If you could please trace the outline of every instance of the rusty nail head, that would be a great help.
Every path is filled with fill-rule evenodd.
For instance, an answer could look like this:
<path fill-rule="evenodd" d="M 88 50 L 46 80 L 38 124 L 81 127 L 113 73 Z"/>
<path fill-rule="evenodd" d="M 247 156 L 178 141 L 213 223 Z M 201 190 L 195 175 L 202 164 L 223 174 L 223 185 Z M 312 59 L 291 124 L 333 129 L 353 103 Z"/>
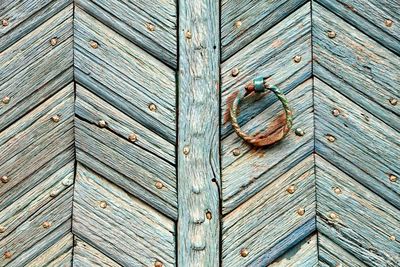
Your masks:
<path fill-rule="evenodd" d="M 332 31 L 328 31 L 327 36 L 328 34 L 328 37 L 332 39 L 336 37 L 336 32 Z"/>
<path fill-rule="evenodd" d="M 137 137 L 135 133 L 131 133 L 128 137 L 128 139 L 132 142 L 133 142 L 137 141 Z"/>
<path fill-rule="evenodd" d="M 58 39 L 59 38 L 55 37 L 51 39 L 50 42 L 51 45 L 54 46 L 58 43 Z"/>
<path fill-rule="evenodd" d="M 2 176 L 1 179 L 2 182 L 5 183 L 9 182 L 9 178 L 6 176 Z"/>
<path fill-rule="evenodd" d="M 105 201 L 100 201 L 100 207 L 104 209 L 107 207 L 107 202 Z"/>
<path fill-rule="evenodd" d="M 332 115 L 336 117 L 340 115 L 340 111 L 337 109 L 333 109 L 332 111 Z"/>
<path fill-rule="evenodd" d="M 389 176 L 389 180 L 392 182 L 396 182 L 397 180 L 397 176 L 393 174 L 390 174 Z"/>
<path fill-rule="evenodd" d="M 295 134 L 298 136 L 304 136 L 305 134 L 305 133 L 301 128 L 297 128 L 296 130 L 295 128 Z"/>
<path fill-rule="evenodd" d="M 58 196 L 59 192 L 58 190 L 54 190 L 50 192 L 50 197 L 54 197 Z"/>
<path fill-rule="evenodd" d="M 301 61 L 302 57 L 298 55 L 296 55 L 293 59 L 293 60 L 295 63 L 299 63 Z"/>
<path fill-rule="evenodd" d="M 5 27 L 9 25 L 9 23 L 7 19 L 3 19 L 2 21 L 2 25 Z"/>
<path fill-rule="evenodd" d="M 12 253 L 10 251 L 6 251 L 4 254 L 4 258 L 8 259 L 12 257 Z"/>
<path fill-rule="evenodd" d="M 293 194 L 296 190 L 296 186 L 294 185 L 290 185 L 286 190 L 289 194 Z"/>
<path fill-rule="evenodd" d="M 58 123 L 60 120 L 60 116 L 59 115 L 55 115 L 51 117 L 51 120 L 56 123 Z"/>
<path fill-rule="evenodd" d="M 91 42 L 90 40 L 90 45 L 93 49 L 97 49 L 99 46 L 97 42 L 92 40 Z"/>
<path fill-rule="evenodd" d="M 207 211 L 206 214 L 206 218 L 209 220 L 213 219 L 212 218 L 212 213 L 209 211 Z"/>
<path fill-rule="evenodd" d="M 249 253 L 248 249 L 244 248 L 243 247 L 240 251 L 240 255 L 243 257 L 247 257 Z"/>
<path fill-rule="evenodd" d="M 150 31 L 154 31 L 155 29 L 155 25 L 154 25 L 150 23 L 146 23 L 146 28 Z"/>
<path fill-rule="evenodd" d="M 329 215 L 330 218 L 334 220 L 336 220 L 338 217 L 339 216 L 335 213 L 333 212 L 332 211 Z"/>
<path fill-rule="evenodd" d="M 43 221 L 42 227 L 46 229 L 50 227 L 51 226 L 51 222 L 45 221 L 44 223 Z"/>
<path fill-rule="evenodd" d="M 98 123 L 99 127 L 103 128 L 106 127 L 107 123 L 103 120 L 100 120 Z"/>
<path fill-rule="evenodd" d="M 157 261 L 154 263 L 154 267 L 163 267 L 163 263 L 159 261 Z"/>
<path fill-rule="evenodd" d="M 394 98 L 390 98 L 389 101 L 390 104 L 394 106 L 397 105 L 398 101 L 398 100 Z"/>
<path fill-rule="evenodd" d="M 152 103 L 151 102 L 148 106 L 149 110 L 153 112 L 155 112 L 157 109 L 156 105 Z"/>
<path fill-rule="evenodd" d="M 186 145 L 183 149 L 183 153 L 186 155 L 188 155 L 190 151 L 189 147 L 187 146 Z"/>
<path fill-rule="evenodd" d="M 235 67 L 235 69 L 234 67 L 231 71 L 231 74 L 234 78 L 235 77 L 239 74 L 239 69 Z"/>
<path fill-rule="evenodd" d="M 329 142 L 335 142 L 336 138 L 335 137 L 331 135 L 327 135 L 326 137 Z"/>
<path fill-rule="evenodd" d="M 385 22 L 385 26 L 390 27 L 393 25 L 393 21 L 389 19 L 386 19 Z"/>
<path fill-rule="evenodd" d="M 0 225 L 0 233 L 4 233 L 6 229 L 5 227 Z"/>
<path fill-rule="evenodd" d="M 4 96 L 2 100 L 3 104 L 8 104 L 10 101 L 10 97 L 6 96 Z"/>
<path fill-rule="evenodd" d="M 297 211 L 298 215 L 303 216 L 305 213 L 305 209 L 303 208 L 299 208 Z"/>
<path fill-rule="evenodd" d="M 241 20 L 237 20 L 235 23 L 235 27 L 238 28 L 240 28 L 242 24 L 242 21 Z"/>
<path fill-rule="evenodd" d="M 186 31 L 185 36 L 187 39 L 191 39 L 192 37 L 192 35 L 190 31 Z"/>
<path fill-rule="evenodd" d="M 394 235 L 390 235 L 392 236 L 389 236 L 389 240 L 394 241 L 396 240 L 396 237 Z"/>
<path fill-rule="evenodd" d="M 337 194 L 341 194 L 342 192 L 340 188 L 339 187 L 335 187 L 334 190 L 335 193 Z"/>
<path fill-rule="evenodd" d="M 155 183 L 156 188 L 158 189 L 162 189 L 163 187 L 163 186 L 162 182 L 158 181 Z"/>
<path fill-rule="evenodd" d="M 239 148 L 235 148 L 235 150 L 234 148 L 232 152 L 234 156 L 239 156 L 241 152 Z"/>

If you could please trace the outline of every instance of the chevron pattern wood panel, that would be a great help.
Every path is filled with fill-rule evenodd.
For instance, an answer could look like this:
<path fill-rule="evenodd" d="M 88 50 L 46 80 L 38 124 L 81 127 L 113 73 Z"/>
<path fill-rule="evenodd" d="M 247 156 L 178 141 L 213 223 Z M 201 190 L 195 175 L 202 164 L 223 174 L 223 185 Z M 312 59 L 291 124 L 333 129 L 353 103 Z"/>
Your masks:
<path fill-rule="evenodd" d="M 145 0 L 1 0 L 0 8 L 0 266 L 211 266 L 270 266 L 274 267 L 351 266 L 400 266 L 400 109 L 400 2 L 391 0 L 294 0 L 290 1 L 232 0 L 211 1 Z M 238 91 L 255 77 L 267 77 L 267 81 L 280 87 L 286 95 L 293 110 L 294 124 L 290 134 L 282 141 L 266 148 L 253 148 L 236 135 L 230 123 L 229 109 Z M 281 104 L 271 92 L 261 96 L 249 95 L 244 102 L 238 120 L 245 131 L 278 132 L 285 119 Z"/>

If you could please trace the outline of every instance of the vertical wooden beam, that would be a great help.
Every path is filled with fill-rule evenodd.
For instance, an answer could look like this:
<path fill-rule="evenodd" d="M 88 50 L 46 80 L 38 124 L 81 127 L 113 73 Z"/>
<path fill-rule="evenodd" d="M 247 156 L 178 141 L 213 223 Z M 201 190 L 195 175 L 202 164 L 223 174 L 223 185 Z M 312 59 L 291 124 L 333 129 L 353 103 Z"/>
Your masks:
<path fill-rule="evenodd" d="M 219 1 L 211 0 L 179 0 L 179 82 L 178 159 L 178 236 L 178 266 L 219 266 L 220 243 L 219 198 L 220 169 L 219 152 L 219 47 Z"/>

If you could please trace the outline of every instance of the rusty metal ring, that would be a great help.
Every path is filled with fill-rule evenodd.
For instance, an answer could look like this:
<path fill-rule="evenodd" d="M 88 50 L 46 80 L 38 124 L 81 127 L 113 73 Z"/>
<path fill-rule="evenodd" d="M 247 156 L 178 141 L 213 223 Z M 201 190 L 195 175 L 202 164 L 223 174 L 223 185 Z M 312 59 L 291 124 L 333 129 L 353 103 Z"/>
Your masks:
<path fill-rule="evenodd" d="M 257 147 L 262 147 L 273 144 L 281 140 L 286 137 L 290 130 L 292 126 L 293 122 L 292 112 L 289 106 L 288 101 L 286 97 L 277 86 L 268 84 L 264 78 L 256 78 L 248 85 L 244 89 L 239 91 L 231 106 L 230 111 L 231 123 L 236 133 L 240 137 L 245 141 Z M 238 111 L 240 105 L 247 95 L 252 92 L 256 94 L 260 94 L 266 92 L 267 90 L 272 91 L 281 102 L 286 116 L 285 125 L 281 127 L 279 132 L 272 137 L 264 132 L 253 134 L 249 134 L 243 131 L 237 121 Z"/>

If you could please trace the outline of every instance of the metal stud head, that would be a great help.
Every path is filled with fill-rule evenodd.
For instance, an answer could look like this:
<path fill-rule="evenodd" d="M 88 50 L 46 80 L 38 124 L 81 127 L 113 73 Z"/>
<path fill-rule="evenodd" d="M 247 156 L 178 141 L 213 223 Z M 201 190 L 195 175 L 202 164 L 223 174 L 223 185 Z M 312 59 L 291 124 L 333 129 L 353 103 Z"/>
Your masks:
<path fill-rule="evenodd" d="M 389 236 L 389 240 L 394 241 L 396 240 L 396 237 L 394 235 L 390 235 L 392 236 Z"/>
<path fill-rule="evenodd" d="M 334 212 L 331 212 L 329 215 L 329 217 L 333 220 L 334 220 L 338 219 L 338 215 Z"/>
<path fill-rule="evenodd" d="M 336 37 L 336 32 L 332 31 L 328 31 L 327 36 L 328 34 L 328 37 L 332 39 Z"/>
<path fill-rule="evenodd" d="M 6 228 L 5 227 L 0 225 L 0 233 L 4 233 L 6 230 Z"/>
<path fill-rule="evenodd" d="M 97 49 L 99 46 L 97 42 L 92 40 L 91 42 L 90 40 L 90 45 L 93 49 Z"/>
<path fill-rule="evenodd" d="M 397 180 L 397 176 L 393 174 L 390 174 L 389 176 L 389 180 L 392 182 L 396 182 Z"/>
<path fill-rule="evenodd" d="M 3 105 L 4 104 L 8 104 L 10 101 L 10 97 L 6 96 L 4 96 L 2 100 Z"/>
<path fill-rule="evenodd" d="M 135 133 L 131 133 L 128 137 L 128 139 L 132 142 L 136 142 L 137 141 L 137 137 Z"/>
<path fill-rule="evenodd" d="M 155 31 L 155 25 L 154 25 L 151 23 L 146 23 L 146 26 L 147 30 L 151 31 L 151 32 Z"/>
<path fill-rule="evenodd" d="M 107 123 L 103 120 L 99 120 L 98 125 L 99 127 L 103 128 L 107 126 Z"/>
<path fill-rule="evenodd" d="M 296 186 L 294 185 L 290 185 L 286 190 L 289 194 L 293 194 L 296 190 Z"/>
<path fill-rule="evenodd" d="M 50 40 L 50 44 L 53 46 L 57 45 L 58 41 L 58 39 L 59 38 L 55 37 Z"/>
<path fill-rule="evenodd" d="M 235 28 L 237 28 L 237 29 L 241 27 L 242 25 L 242 21 L 241 20 L 237 20 L 235 23 Z"/>
<path fill-rule="evenodd" d="M 336 138 L 334 136 L 330 135 L 326 135 L 326 139 L 330 142 L 335 142 Z"/>
<path fill-rule="evenodd" d="M 339 187 L 335 187 L 334 190 L 335 193 L 337 194 L 341 194 L 342 192 L 340 188 Z"/>
<path fill-rule="evenodd" d="M 239 69 L 235 67 L 235 69 L 234 67 L 231 71 L 231 74 L 234 78 L 235 77 L 239 74 Z"/>
<path fill-rule="evenodd" d="M 4 258 L 7 259 L 11 258 L 12 257 L 12 253 L 10 251 L 6 251 L 4 254 Z"/>
<path fill-rule="evenodd" d="M 301 216 L 303 216 L 305 213 L 305 209 L 304 208 L 300 208 L 297 210 L 297 214 Z"/>
<path fill-rule="evenodd" d="M 247 257 L 249 254 L 249 253 L 248 249 L 244 248 L 243 247 L 240 251 L 240 255 L 243 257 Z"/>
<path fill-rule="evenodd" d="M 159 181 L 158 180 L 155 184 L 156 188 L 158 189 L 162 189 L 163 187 L 163 183 Z"/>
<path fill-rule="evenodd" d="M 302 57 L 298 55 L 296 55 L 293 59 L 294 62 L 297 63 L 301 62 Z"/>
<path fill-rule="evenodd" d="M 2 26 L 6 27 L 7 25 L 8 27 L 9 23 L 7 19 L 3 19 L 2 22 Z"/>
<path fill-rule="evenodd" d="M 397 105 L 398 101 L 398 100 L 394 98 L 390 98 L 389 101 L 390 104 L 394 106 Z"/>
<path fill-rule="evenodd" d="M 42 223 L 42 227 L 46 229 L 49 228 L 50 228 L 51 224 L 51 222 L 46 221 Z"/>
<path fill-rule="evenodd" d="M 336 117 L 340 115 L 340 111 L 337 109 L 333 109 L 332 111 L 332 115 Z"/>
<path fill-rule="evenodd" d="M 100 202 L 99 206 L 104 209 L 107 208 L 108 205 L 106 201 L 100 201 Z"/>
<path fill-rule="evenodd" d="M 186 145 L 183 149 L 183 153 L 186 155 L 188 155 L 190 151 L 189 147 L 187 146 Z"/>
<path fill-rule="evenodd" d="M 154 267 L 163 267 L 163 263 L 159 261 L 157 261 L 154 263 Z"/>
<path fill-rule="evenodd" d="M 186 31 L 185 33 L 185 37 L 188 39 L 191 39 L 192 37 L 192 35 L 190 31 Z"/>
<path fill-rule="evenodd" d="M 393 23 L 393 21 L 389 19 L 386 19 L 385 22 L 385 26 L 390 27 L 392 27 Z"/>
<path fill-rule="evenodd" d="M 234 148 L 232 152 L 234 156 L 239 156 L 241 152 L 239 148 L 235 148 L 235 150 Z"/>
<path fill-rule="evenodd" d="M 157 106 L 155 104 L 151 103 L 148 105 L 149 110 L 153 112 L 157 111 Z"/>
<path fill-rule="evenodd" d="M 2 176 L 0 179 L 2 182 L 2 183 L 6 183 L 9 182 L 9 178 L 6 176 Z"/>
<path fill-rule="evenodd" d="M 51 120 L 56 123 L 58 123 L 60 120 L 60 116 L 59 115 L 55 115 L 51 117 Z"/>
<path fill-rule="evenodd" d="M 297 128 L 296 130 L 295 128 L 295 134 L 298 136 L 304 136 L 305 134 L 305 133 L 301 128 Z"/>
<path fill-rule="evenodd" d="M 209 220 L 213 219 L 212 218 L 212 213 L 209 211 L 207 211 L 206 214 L 206 218 Z"/>

